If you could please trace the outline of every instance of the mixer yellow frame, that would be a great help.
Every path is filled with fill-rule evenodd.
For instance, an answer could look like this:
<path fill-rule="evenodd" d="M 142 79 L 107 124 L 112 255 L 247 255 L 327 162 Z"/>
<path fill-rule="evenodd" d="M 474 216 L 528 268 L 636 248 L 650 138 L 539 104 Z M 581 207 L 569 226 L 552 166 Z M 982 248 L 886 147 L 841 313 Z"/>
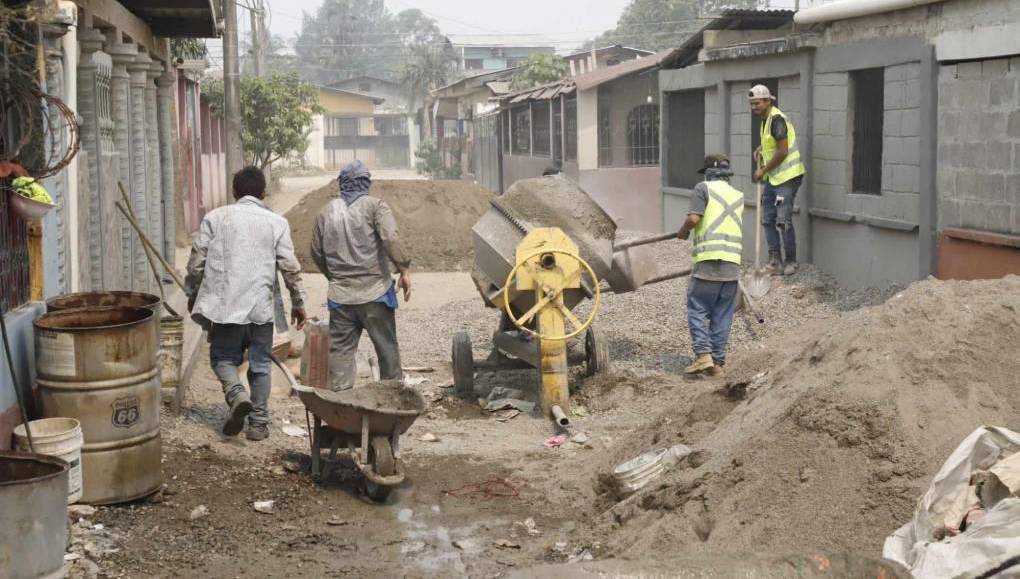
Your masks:
<path fill-rule="evenodd" d="M 566 424 L 569 410 L 569 380 L 566 341 L 577 336 L 592 324 L 600 306 L 601 294 L 598 278 L 588 263 L 580 257 L 576 244 L 559 228 L 539 228 L 530 232 L 517 247 L 515 265 L 509 274 L 503 289 L 503 306 L 508 317 L 517 328 L 539 339 L 540 369 L 542 377 L 541 404 L 544 412 L 562 424 Z M 592 312 L 583 323 L 573 314 L 563 301 L 563 292 L 568 289 L 581 289 L 581 277 L 586 272 L 592 278 L 594 291 Z M 511 288 L 521 291 L 534 290 L 536 303 L 519 318 L 514 316 L 510 303 Z M 525 326 L 537 317 L 537 331 Z M 575 330 L 567 334 L 565 328 L 568 320 Z M 554 256 L 568 257 L 567 263 L 563 263 Z"/>

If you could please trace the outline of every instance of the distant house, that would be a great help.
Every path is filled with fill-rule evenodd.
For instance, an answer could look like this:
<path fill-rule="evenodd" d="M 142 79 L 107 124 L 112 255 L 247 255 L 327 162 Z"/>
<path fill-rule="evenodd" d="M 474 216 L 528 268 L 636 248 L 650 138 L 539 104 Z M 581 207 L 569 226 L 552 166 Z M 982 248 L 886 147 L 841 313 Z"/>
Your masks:
<path fill-rule="evenodd" d="M 457 69 L 467 74 L 489 71 L 496 71 L 515 67 L 533 53 L 555 54 L 555 48 L 550 45 L 543 45 L 532 36 L 480 36 L 458 35 L 454 38 L 454 49 L 458 58 Z"/>
<path fill-rule="evenodd" d="M 500 144 L 500 182 L 504 190 L 520 179 L 540 176 L 552 163 L 560 163 L 565 174 L 580 184 L 622 228 L 657 232 L 662 227 L 661 194 L 661 173 L 659 165 L 659 91 L 657 69 L 672 51 L 665 51 L 545 85 L 503 96 L 497 122 Z M 481 171 L 477 178 L 481 183 L 495 180 Z"/>
<path fill-rule="evenodd" d="M 747 209 L 752 212 L 751 156 L 758 139 L 757 121 L 750 116 L 747 95 L 752 84 L 764 83 L 777 93 L 779 106 L 792 117 L 808 173 L 797 197 L 798 258 L 815 264 L 849 287 L 870 287 L 909 283 L 932 274 L 947 278 L 995 277 L 1020 272 L 1020 163 L 1020 5 L 1014 0 L 919 0 L 913 8 L 892 10 L 879 4 L 845 0 L 793 13 L 787 12 L 730 11 L 693 36 L 658 73 L 663 105 L 663 187 L 664 227 L 673 230 L 683 220 L 702 155 L 714 151 L 728 152 L 734 162 L 734 184 L 748 194 Z M 747 234 L 753 231 L 752 213 L 746 213 Z"/>
<path fill-rule="evenodd" d="M 577 52 L 563 57 L 569 66 L 570 76 L 575 76 L 631 60 L 654 54 L 653 52 L 619 45 L 605 47 Z"/>
<path fill-rule="evenodd" d="M 355 159 L 360 159 L 371 168 L 409 168 L 412 164 L 412 156 L 417 141 L 412 118 L 406 112 L 392 113 L 379 111 L 386 99 L 376 96 L 330 87 L 318 87 L 320 104 L 325 111 L 314 118 L 304 159 L 306 165 L 330 169 L 336 169 Z"/>
<path fill-rule="evenodd" d="M 363 75 L 330 84 L 329 87 L 357 93 L 370 95 L 384 99 L 384 102 L 377 106 L 377 113 L 409 113 L 409 105 L 407 91 L 396 81 L 372 75 Z"/>

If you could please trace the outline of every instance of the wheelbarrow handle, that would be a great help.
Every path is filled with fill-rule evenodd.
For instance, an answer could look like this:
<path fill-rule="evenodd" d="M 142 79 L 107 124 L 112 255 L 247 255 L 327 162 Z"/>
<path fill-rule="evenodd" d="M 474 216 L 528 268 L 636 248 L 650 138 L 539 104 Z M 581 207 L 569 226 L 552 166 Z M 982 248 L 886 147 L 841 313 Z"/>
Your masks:
<path fill-rule="evenodd" d="M 635 247 L 669 240 L 678 238 L 679 231 L 675 231 L 629 241 L 619 244 L 614 246 L 614 251 L 620 251 Z"/>

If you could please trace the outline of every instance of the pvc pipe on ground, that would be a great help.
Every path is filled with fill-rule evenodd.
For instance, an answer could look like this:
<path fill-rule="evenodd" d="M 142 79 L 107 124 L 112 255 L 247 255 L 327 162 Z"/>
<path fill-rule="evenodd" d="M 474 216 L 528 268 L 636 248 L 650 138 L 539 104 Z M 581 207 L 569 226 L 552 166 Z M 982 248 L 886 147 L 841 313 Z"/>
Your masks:
<path fill-rule="evenodd" d="M 561 427 L 568 427 L 570 424 L 570 420 L 559 405 L 554 405 L 551 409 L 551 413 L 556 424 Z"/>
<path fill-rule="evenodd" d="M 799 25 L 809 25 L 839 20 L 855 18 L 932 4 L 943 0 L 842 0 L 832 3 L 799 11 L 794 15 L 794 22 Z"/>

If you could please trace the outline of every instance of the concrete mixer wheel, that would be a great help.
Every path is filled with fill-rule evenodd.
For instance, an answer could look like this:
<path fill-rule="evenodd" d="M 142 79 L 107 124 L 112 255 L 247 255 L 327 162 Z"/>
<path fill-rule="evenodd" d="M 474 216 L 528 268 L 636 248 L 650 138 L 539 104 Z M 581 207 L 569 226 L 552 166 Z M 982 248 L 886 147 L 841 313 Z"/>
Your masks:
<path fill-rule="evenodd" d="M 586 374 L 589 376 L 608 372 L 610 365 L 608 344 L 606 339 L 602 333 L 593 325 L 587 329 L 584 342 L 585 346 Z"/>
<path fill-rule="evenodd" d="M 455 391 L 458 396 L 464 399 L 471 399 L 474 395 L 474 364 L 471 337 L 465 332 L 459 332 L 453 337 L 452 356 L 452 366 Z"/>

